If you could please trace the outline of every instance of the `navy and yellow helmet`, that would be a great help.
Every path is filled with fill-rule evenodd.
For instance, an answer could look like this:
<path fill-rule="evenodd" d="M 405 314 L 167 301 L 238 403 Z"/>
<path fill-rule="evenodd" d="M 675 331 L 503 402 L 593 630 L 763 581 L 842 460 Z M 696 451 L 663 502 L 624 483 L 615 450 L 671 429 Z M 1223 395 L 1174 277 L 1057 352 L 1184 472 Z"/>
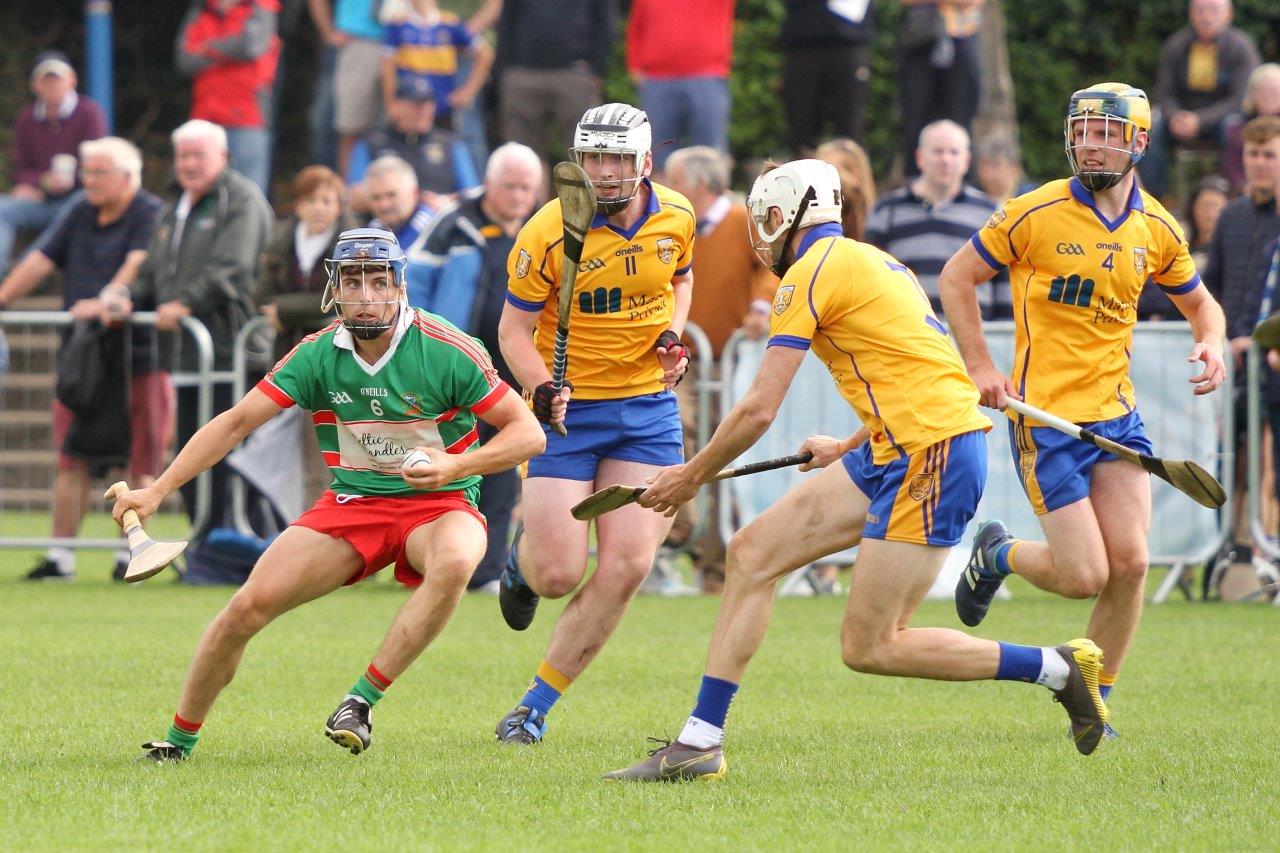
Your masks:
<path fill-rule="evenodd" d="M 356 228 L 339 233 L 331 257 L 324 259 L 328 280 L 322 297 L 321 310 L 326 313 L 337 306 L 342 324 L 356 337 L 367 340 L 375 338 L 396 324 L 399 308 L 388 316 L 386 305 L 400 305 L 405 299 L 407 258 L 394 233 L 378 228 Z M 360 274 L 360 296 L 358 303 L 365 306 L 381 306 L 382 319 L 371 322 L 356 322 L 343 313 L 344 300 L 340 280 L 344 269 L 357 269 Z M 390 275 L 390 283 L 380 283 L 370 287 L 365 283 L 364 273 L 384 271 Z"/>
<path fill-rule="evenodd" d="M 1092 85 L 1073 93 L 1069 101 L 1064 127 L 1065 148 L 1074 174 L 1091 191 L 1106 189 L 1119 183 L 1145 152 L 1133 150 L 1138 132 L 1149 132 L 1151 127 L 1151 108 L 1146 93 L 1142 90 L 1124 83 L 1105 82 Z M 1118 138 L 1126 145 L 1123 149 L 1107 146 L 1108 150 L 1120 150 L 1129 155 L 1123 170 L 1086 170 L 1079 165 L 1072 134 L 1073 127 L 1078 121 L 1103 121 L 1108 127 L 1113 123 L 1118 124 Z"/>

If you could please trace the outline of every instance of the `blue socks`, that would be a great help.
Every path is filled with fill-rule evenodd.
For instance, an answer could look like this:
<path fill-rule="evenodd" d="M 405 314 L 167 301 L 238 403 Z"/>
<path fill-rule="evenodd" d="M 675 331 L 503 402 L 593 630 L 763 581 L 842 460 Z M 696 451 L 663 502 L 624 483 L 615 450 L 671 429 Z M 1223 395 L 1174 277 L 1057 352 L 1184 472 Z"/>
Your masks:
<path fill-rule="evenodd" d="M 999 642 L 1000 657 L 996 680 L 1011 680 L 1035 683 L 1039 678 L 1042 670 L 1043 658 L 1040 648 Z"/>
<path fill-rule="evenodd" d="M 718 728 L 723 729 L 731 701 L 738 690 L 738 685 L 728 681 L 704 675 L 701 684 L 692 716 Z"/>
<path fill-rule="evenodd" d="M 1005 576 L 1012 573 L 1013 569 L 1010 560 L 1011 555 L 1014 548 L 1019 543 L 1015 540 L 1008 540 L 996 548 L 994 555 L 994 566 L 996 570 L 1000 575 Z"/>
<path fill-rule="evenodd" d="M 529 687 L 519 704 L 536 710 L 545 716 L 568 688 L 572 681 L 552 666 L 544 659 Z"/>

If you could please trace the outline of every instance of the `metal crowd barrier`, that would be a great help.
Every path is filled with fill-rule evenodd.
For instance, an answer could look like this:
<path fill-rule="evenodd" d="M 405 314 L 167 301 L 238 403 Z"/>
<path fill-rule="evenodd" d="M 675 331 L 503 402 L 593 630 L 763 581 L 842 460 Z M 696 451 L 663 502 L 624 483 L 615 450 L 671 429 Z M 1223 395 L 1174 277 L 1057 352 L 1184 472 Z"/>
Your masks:
<path fill-rule="evenodd" d="M 197 387 L 197 411 L 201 422 L 207 422 L 212 417 L 212 384 L 216 381 L 229 381 L 229 373 L 213 371 L 213 345 L 211 335 L 203 323 L 191 317 L 182 317 L 180 323 L 196 346 L 198 367 L 195 372 L 176 372 L 170 375 L 174 387 Z M 0 548 L 29 548 L 60 547 L 86 549 L 115 549 L 120 547 L 120 539 L 74 538 L 43 536 L 0 536 Z M 0 311 L 0 329 L 16 326 L 63 328 L 75 322 L 68 312 L 56 311 Z M 192 529 L 198 529 L 209 515 L 210 507 L 211 479 L 208 471 L 197 477 L 195 512 Z M 155 312 L 135 312 L 129 321 L 154 326 L 156 318 Z"/>
<path fill-rule="evenodd" d="M 1188 323 L 1143 323 L 1134 328 L 1132 374 L 1147 431 L 1161 457 L 1194 459 L 1210 471 L 1224 471 L 1224 485 L 1231 491 L 1232 443 L 1219 441 L 1219 423 L 1231 430 L 1231 385 L 1229 378 L 1215 394 L 1199 397 L 1192 396 L 1186 354 L 1193 345 Z M 1152 478 L 1153 521 L 1149 543 L 1152 566 L 1168 566 L 1172 571 L 1155 599 L 1161 602 L 1188 567 L 1210 559 L 1229 535 L 1230 505 L 1219 512 L 1195 505 L 1167 484 Z M 751 462 L 792 453 L 810 434 L 825 433 L 844 438 L 861 425 L 847 403 L 840 397 L 826 369 L 816 357 L 806 357 L 772 428 L 740 461 Z M 1008 430 L 1005 416 L 983 409 L 995 426 L 988 436 L 988 478 L 984 497 L 965 537 L 970 538 L 978 521 L 999 516 L 1017 533 L 1033 538 L 1041 536 L 1039 525 L 1020 484 L 1008 446 Z M 808 476 L 792 468 L 721 482 L 721 531 L 726 537 L 751 520 L 785 491 Z M 752 341 L 738 333 L 728 342 L 720 368 L 725 388 L 721 406 L 722 416 L 745 394 L 764 350 L 764 341 Z M 997 365 L 1012 365 L 1014 324 L 1004 321 L 983 324 L 988 344 Z M 837 562 L 851 560 L 851 552 L 835 556 Z"/>

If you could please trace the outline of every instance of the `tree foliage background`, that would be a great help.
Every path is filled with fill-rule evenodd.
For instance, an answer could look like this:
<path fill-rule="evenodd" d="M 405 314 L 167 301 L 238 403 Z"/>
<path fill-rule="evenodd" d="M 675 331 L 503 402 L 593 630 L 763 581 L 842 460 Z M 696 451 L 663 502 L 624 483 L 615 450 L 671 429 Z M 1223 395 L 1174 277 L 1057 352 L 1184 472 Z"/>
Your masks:
<path fill-rule="evenodd" d="M 1021 140 L 1028 173 L 1044 179 L 1064 171 L 1060 125 L 1069 92 L 1100 78 L 1122 79 L 1151 91 L 1162 39 L 1186 24 L 1186 0 L 1039 0 L 1006 3 L 1010 60 Z M 139 142 L 148 156 L 147 185 L 163 193 L 168 185 L 167 133 L 187 116 L 190 84 L 173 67 L 173 39 L 187 5 L 180 0 L 115 2 L 116 131 Z M 787 154 L 780 90 L 782 59 L 777 40 L 784 9 L 783 0 L 738 0 L 731 88 L 734 105 L 730 135 L 731 150 L 739 161 Z M 78 0 L 5 0 L 0 3 L 0 28 L 10 36 L 0 43 L 0 91 L 0 162 L 7 183 L 10 119 L 28 99 L 26 76 L 37 51 L 53 47 L 65 50 L 79 67 L 83 56 L 83 3 Z M 286 70 L 276 151 L 277 174 L 290 175 L 307 162 L 307 112 L 319 57 L 318 40 L 299 0 L 286 0 Z M 902 6 L 895 0 L 875 0 L 876 31 L 865 143 L 878 175 L 885 176 L 898 147 L 894 42 Z M 1255 37 L 1265 60 L 1280 57 L 1280 4 L 1274 0 L 1235 0 L 1235 23 Z M 626 99 L 635 96 L 623 64 L 622 31 L 605 90 L 611 98 Z M 442 6 L 467 13 L 479 0 L 442 0 Z"/>

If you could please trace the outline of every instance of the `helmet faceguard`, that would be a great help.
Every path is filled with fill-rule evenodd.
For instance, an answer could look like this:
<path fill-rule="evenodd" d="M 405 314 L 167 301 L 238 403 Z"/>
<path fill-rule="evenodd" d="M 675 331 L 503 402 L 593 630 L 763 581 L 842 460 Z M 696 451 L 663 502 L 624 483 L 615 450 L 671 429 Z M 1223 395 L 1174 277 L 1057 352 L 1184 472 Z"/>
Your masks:
<path fill-rule="evenodd" d="M 390 232 L 377 229 L 361 228 L 343 232 L 336 243 L 333 257 L 324 260 L 328 278 L 322 300 L 321 310 L 326 312 L 335 307 L 342 324 L 353 336 L 362 340 L 373 340 L 395 326 L 402 307 L 407 307 L 405 280 L 407 260 L 394 235 Z"/>
<path fill-rule="evenodd" d="M 788 242 L 798 229 L 829 222 L 840 223 L 842 203 L 838 171 L 830 164 L 818 159 L 793 161 L 769 170 L 757 178 L 747 199 L 749 239 L 758 258 L 780 278 L 792 264 L 785 259 Z M 779 213 L 771 218 L 770 212 L 776 209 Z"/>
<path fill-rule="evenodd" d="M 1119 184 L 1145 153 L 1147 147 L 1138 148 L 1139 133 L 1149 133 L 1151 125 L 1151 111 L 1146 95 L 1142 90 L 1120 83 L 1102 83 L 1075 92 L 1071 97 L 1064 126 L 1065 149 L 1074 175 L 1091 193 L 1107 189 Z M 1091 158 L 1101 159 L 1100 165 L 1090 167 L 1083 160 Z M 1113 161 L 1123 157 L 1123 165 L 1116 167 Z"/>
<path fill-rule="evenodd" d="M 640 183 L 648 174 L 652 132 L 646 113 L 626 104 L 612 103 L 588 110 L 576 126 L 572 151 L 573 160 L 588 173 L 597 201 L 597 212 L 607 216 L 621 212 L 638 193 Z M 616 188 L 618 195 L 609 196 Z"/>

